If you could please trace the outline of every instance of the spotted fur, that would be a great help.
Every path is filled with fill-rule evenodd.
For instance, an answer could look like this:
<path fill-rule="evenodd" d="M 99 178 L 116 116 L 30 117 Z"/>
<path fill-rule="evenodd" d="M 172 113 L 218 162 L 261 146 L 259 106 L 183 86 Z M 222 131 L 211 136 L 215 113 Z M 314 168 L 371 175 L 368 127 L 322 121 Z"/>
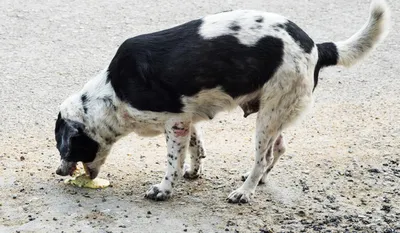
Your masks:
<path fill-rule="evenodd" d="M 190 179 L 197 178 L 201 171 L 202 160 L 205 156 L 200 130 L 195 126 L 198 122 L 211 119 L 219 112 L 241 107 L 245 116 L 257 112 L 256 129 L 255 161 L 242 186 L 228 195 L 228 201 L 235 203 L 249 201 L 260 181 L 265 182 L 266 177 L 286 149 L 282 132 L 301 116 L 313 102 L 312 94 L 317 82 L 320 69 L 332 65 L 351 65 L 371 51 L 385 35 L 389 17 L 388 8 L 384 0 L 373 0 L 369 20 L 361 30 L 346 41 L 315 44 L 311 38 L 293 22 L 278 14 L 245 10 L 224 12 L 189 22 L 173 28 L 128 39 L 120 47 L 108 67 L 87 83 L 80 92 L 71 96 L 62 103 L 55 131 L 62 162 L 56 174 L 68 175 L 79 160 L 84 162 L 93 178 L 97 176 L 113 144 L 120 138 L 132 132 L 145 136 L 154 136 L 164 133 L 167 141 L 167 171 L 160 184 L 152 186 L 146 194 L 149 199 L 165 200 L 171 197 L 174 184 L 181 175 Z M 190 165 L 183 164 L 187 150 L 191 153 Z"/>

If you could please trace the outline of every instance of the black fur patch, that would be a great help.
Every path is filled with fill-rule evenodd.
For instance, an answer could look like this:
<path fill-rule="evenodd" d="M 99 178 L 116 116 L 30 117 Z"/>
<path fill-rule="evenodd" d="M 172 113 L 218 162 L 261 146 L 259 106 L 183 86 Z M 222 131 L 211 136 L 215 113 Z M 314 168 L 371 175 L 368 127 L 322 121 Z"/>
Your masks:
<path fill-rule="evenodd" d="M 202 20 L 195 20 L 182 25 L 162 31 L 139 36 L 126 40 L 119 48 L 108 69 L 109 73 L 108 79 L 111 83 L 118 97 L 137 109 L 159 112 L 171 112 L 178 113 L 182 111 L 181 96 L 192 96 L 202 90 L 215 88 L 219 86 L 223 88 L 225 92 L 234 98 L 242 95 L 251 93 L 261 88 L 273 75 L 282 62 L 283 54 L 283 43 L 281 39 L 269 36 L 260 39 L 256 45 L 249 47 L 242 44 L 234 36 L 226 35 L 208 40 L 203 39 L 198 33 Z"/>
<path fill-rule="evenodd" d="M 197 140 L 196 142 L 197 137 L 196 134 L 192 134 L 190 139 L 189 144 L 190 147 L 194 147 L 197 146 Z"/>
<path fill-rule="evenodd" d="M 327 43 L 317 44 L 319 58 L 314 71 L 314 91 L 318 83 L 318 79 L 319 73 L 321 69 L 328 66 L 332 66 L 337 64 L 339 58 L 339 54 L 336 45 L 333 43 L 329 42 Z"/>
<path fill-rule="evenodd" d="M 86 104 L 87 104 L 88 99 L 86 94 L 83 94 L 81 97 L 82 104 L 83 108 L 85 114 L 87 114 L 88 109 L 87 108 Z"/>
<path fill-rule="evenodd" d="M 229 30 L 230 29 L 234 31 L 238 31 L 242 28 L 236 23 L 238 22 L 234 22 L 229 26 Z"/>
<path fill-rule="evenodd" d="M 304 52 L 309 53 L 311 52 L 314 46 L 314 43 L 312 39 L 299 27 L 294 23 L 292 21 L 288 21 L 288 22 L 282 25 L 278 25 L 278 27 L 280 27 L 286 30 L 288 33 L 295 41 L 304 51 Z"/>
<path fill-rule="evenodd" d="M 57 144 L 57 148 L 59 151 L 62 159 L 69 162 L 78 162 L 80 161 L 85 163 L 92 162 L 95 158 L 97 154 L 99 148 L 99 144 L 84 133 L 84 125 L 81 123 L 73 121 L 63 119 L 60 113 L 56 122 L 55 133 L 55 137 Z"/>
<path fill-rule="evenodd" d="M 259 111 L 260 103 L 259 97 L 257 97 L 247 102 L 240 105 L 240 106 L 244 112 L 244 117 L 246 118 L 250 115 Z"/>

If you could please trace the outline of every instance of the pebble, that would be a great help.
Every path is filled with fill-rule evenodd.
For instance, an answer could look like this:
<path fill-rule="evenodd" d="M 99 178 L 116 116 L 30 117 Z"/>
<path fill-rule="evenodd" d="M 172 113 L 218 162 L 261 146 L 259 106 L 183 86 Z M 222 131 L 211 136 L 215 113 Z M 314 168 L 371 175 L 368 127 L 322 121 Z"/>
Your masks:
<path fill-rule="evenodd" d="M 389 213 L 391 211 L 392 207 L 389 205 L 383 205 L 381 209 L 382 210 L 386 212 L 387 213 Z"/>
<path fill-rule="evenodd" d="M 375 168 L 368 169 L 368 172 L 373 173 L 380 173 L 382 172 L 378 169 L 376 168 Z"/>
<path fill-rule="evenodd" d="M 306 215 L 307 214 L 303 211 L 299 211 L 298 213 L 297 211 L 297 215 L 301 217 L 305 217 Z"/>

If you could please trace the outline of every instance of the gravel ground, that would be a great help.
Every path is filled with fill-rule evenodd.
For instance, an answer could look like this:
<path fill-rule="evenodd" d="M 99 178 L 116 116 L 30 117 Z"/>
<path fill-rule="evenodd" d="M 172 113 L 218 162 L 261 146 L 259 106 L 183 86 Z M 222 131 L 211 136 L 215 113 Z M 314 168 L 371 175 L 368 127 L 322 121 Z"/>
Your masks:
<path fill-rule="evenodd" d="M 108 64 L 119 44 L 129 37 L 166 28 L 208 14 L 226 10 L 244 8 L 277 12 L 289 17 L 304 29 L 318 42 L 345 39 L 361 27 L 367 17 L 369 2 L 365 0 L 310 1 L 270 0 L 184 1 L 171 0 L 137 1 L 119 0 L 47 1 L 1 0 L 0 5 L 0 68 L 1 72 L 0 85 L 0 232 L 273 232 L 400 232 L 400 126 L 399 31 L 394 28 L 386 41 L 365 61 L 351 69 L 333 68 L 323 71 L 315 94 L 316 102 L 312 111 L 295 127 L 285 133 L 289 146 L 288 151 L 271 173 L 267 185 L 259 186 L 253 203 L 244 205 L 226 204 L 225 197 L 241 184 L 240 175 L 251 166 L 253 159 L 254 116 L 244 120 L 241 110 L 222 114 L 203 126 L 208 155 L 205 164 L 204 176 L 195 181 L 181 181 L 176 190 L 174 198 L 166 202 L 155 202 L 144 199 L 143 195 L 150 185 L 159 182 L 164 172 L 166 147 L 163 137 L 145 138 L 130 135 L 116 144 L 100 176 L 112 181 L 112 187 L 104 190 L 84 190 L 64 185 L 63 180 L 54 173 L 59 162 L 59 156 L 55 147 L 53 131 L 58 105 L 70 94 L 80 89 L 85 82 Z M 394 21 L 399 15 L 400 1 L 390 0 Z"/>

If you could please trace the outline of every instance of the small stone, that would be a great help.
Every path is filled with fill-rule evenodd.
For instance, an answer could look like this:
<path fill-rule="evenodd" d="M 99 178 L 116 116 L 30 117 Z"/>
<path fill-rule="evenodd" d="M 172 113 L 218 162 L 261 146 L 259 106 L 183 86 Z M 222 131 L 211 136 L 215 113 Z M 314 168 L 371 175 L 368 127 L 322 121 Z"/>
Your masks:
<path fill-rule="evenodd" d="M 59 220 L 55 217 L 53 217 L 53 220 L 55 221 Z"/>
<path fill-rule="evenodd" d="M 350 170 L 346 170 L 344 174 L 346 177 L 352 177 L 353 176 L 351 171 Z"/>
<path fill-rule="evenodd" d="M 327 199 L 331 202 L 329 203 L 334 203 L 336 199 L 336 197 L 329 195 L 328 194 Z"/>
<path fill-rule="evenodd" d="M 371 222 L 366 219 L 362 219 L 362 223 L 365 224 L 370 224 Z"/>
<path fill-rule="evenodd" d="M 386 212 L 387 213 L 389 213 L 391 211 L 392 207 L 388 205 L 383 205 L 381 209 L 382 210 Z"/>
<path fill-rule="evenodd" d="M 382 172 L 378 169 L 376 168 L 375 168 L 368 169 L 368 172 L 373 173 L 380 173 Z"/>
<path fill-rule="evenodd" d="M 13 195 L 12 198 L 15 199 L 18 197 L 15 195 Z"/>
<path fill-rule="evenodd" d="M 151 211 L 147 211 L 147 214 L 150 215 L 152 214 Z"/>
<path fill-rule="evenodd" d="M 362 199 L 360 200 L 362 205 L 367 205 L 367 201 L 364 199 Z"/>
<path fill-rule="evenodd" d="M 319 202 L 323 202 L 322 198 L 318 197 L 314 197 L 314 200 L 317 200 Z"/>
<path fill-rule="evenodd" d="M 90 195 L 88 193 L 84 193 L 83 195 L 82 193 L 83 197 L 90 198 Z"/>
<path fill-rule="evenodd" d="M 260 229 L 260 233 L 273 233 L 273 230 L 271 230 L 266 228 L 264 229 Z"/>
<path fill-rule="evenodd" d="M 236 223 L 230 220 L 228 220 L 227 225 L 228 226 L 235 226 L 236 224 Z"/>
<path fill-rule="evenodd" d="M 20 156 L 20 161 L 24 161 L 25 159 L 25 157 L 24 156 Z"/>
<path fill-rule="evenodd" d="M 297 212 L 297 215 L 301 217 L 305 217 L 306 215 L 306 213 L 305 212 L 301 210 L 302 211 Z"/>

